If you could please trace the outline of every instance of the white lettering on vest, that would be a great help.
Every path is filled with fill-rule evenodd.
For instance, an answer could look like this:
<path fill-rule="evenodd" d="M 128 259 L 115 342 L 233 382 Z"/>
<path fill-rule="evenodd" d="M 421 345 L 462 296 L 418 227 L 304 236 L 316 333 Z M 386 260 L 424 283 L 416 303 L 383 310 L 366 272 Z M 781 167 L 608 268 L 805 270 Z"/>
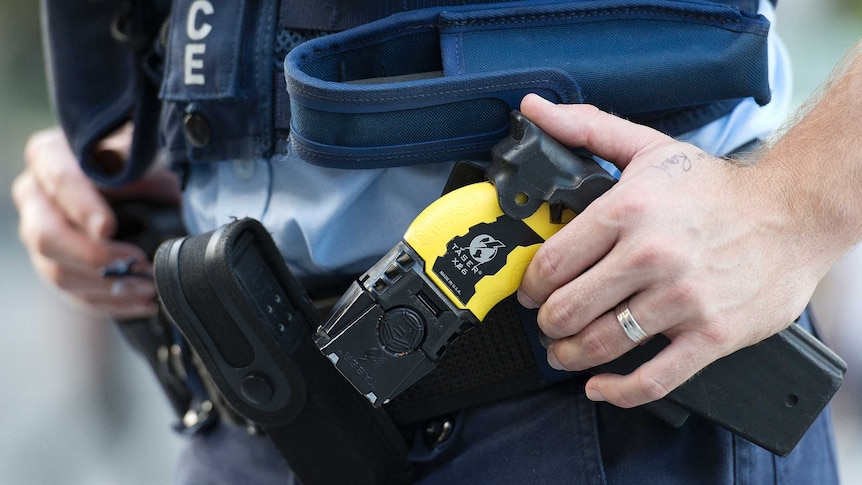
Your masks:
<path fill-rule="evenodd" d="M 206 53 L 206 44 L 201 42 L 190 43 L 185 46 L 184 71 L 184 81 L 186 85 L 206 85 L 206 80 L 203 73 L 204 63 L 203 55 Z M 186 27 L 186 31 L 188 39 L 194 41 L 202 41 L 209 35 L 212 30 L 212 25 L 204 21 L 198 23 L 198 15 L 212 15 L 215 9 L 209 0 L 195 0 L 189 8 Z"/>
<path fill-rule="evenodd" d="M 186 45 L 185 52 L 185 73 L 184 80 L 186 85 L 205 85 L 205 78 L 204 74 L 196 71 L 203 69 L 204 65 L 203 57 L 197 57 L 205 54 L 206 48 L 206 44 L 200 43 L 192 43 Z"/>

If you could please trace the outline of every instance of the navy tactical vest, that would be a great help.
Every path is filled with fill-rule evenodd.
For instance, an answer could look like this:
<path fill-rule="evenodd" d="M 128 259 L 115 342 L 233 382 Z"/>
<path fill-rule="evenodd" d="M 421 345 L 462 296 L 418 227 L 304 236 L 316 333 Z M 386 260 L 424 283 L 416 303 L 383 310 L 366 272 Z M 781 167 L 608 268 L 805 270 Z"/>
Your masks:
<path fill-rule="evenodd" d="M 729 113 L 739 101 L 752 96 L 760 105 L 769 102 L 766 38 L 770 23 L 757 13 L 757 0 L 668 0 L 494 1 L 422 0 L 371 2 L 351 0 L 316 1 L 264 0 L 226 1 L 211 0 L 137 1 L 43 0 L 53 99 L 60 120 L 85 171 L 101 184 L 118 185 L 135 179 L 148 167 L 159 147 L 175 165 L 272 156 L 289 144 L 311 163 L 339 168 L 373 168 L 460 159 L 482 159 L 507 130 L 508 113 L 526 93 L 535 92 L 558 103 L 586 102 L 676 136 Z M 130 119 L 136 125 L 132 159 L 123 167 L 103 167 L 91 156 L 95 142 Z"/>

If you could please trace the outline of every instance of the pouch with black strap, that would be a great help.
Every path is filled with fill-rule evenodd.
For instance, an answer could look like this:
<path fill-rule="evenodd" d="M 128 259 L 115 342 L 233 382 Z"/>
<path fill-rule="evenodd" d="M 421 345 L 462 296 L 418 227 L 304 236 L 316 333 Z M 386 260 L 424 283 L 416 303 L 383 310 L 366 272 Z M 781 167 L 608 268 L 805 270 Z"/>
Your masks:
<path fill-rule="evenodd" d="M 238 413 L 261 427 L 286 459 L 303 484 L 409 484 L 414 478 L 403 438 L 384 410 L 373 408 L 367 400 L 356 392 L 314 345 L 309 330 L 319 325 L 320 317 L 300 285 L 290 273 L 266 229 L 255 219 L 241 219 L 206 234 L 174 239 L 162 245 L 155 256 L 155 279 L 163 309 L 196 351 L 226 403 Z"/>

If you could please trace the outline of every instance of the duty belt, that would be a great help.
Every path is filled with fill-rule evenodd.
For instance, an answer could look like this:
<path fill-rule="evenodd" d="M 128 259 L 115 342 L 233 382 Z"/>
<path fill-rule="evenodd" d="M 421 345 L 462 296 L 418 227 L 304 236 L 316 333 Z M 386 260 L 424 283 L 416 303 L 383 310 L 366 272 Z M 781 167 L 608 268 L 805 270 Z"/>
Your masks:
<path fill-rule="evenodd" d="M 511 297 L 537 249 L 617 182 L 588 155 L 576 154 L 552 139 L 518 112 L 512 112 L 510 135 L 492 149 L 492 163 L 475 180 L 447 193 L 426 208 L 405 231 L 403 239 L 358 278 L 335 304 L 326 321 L 314 310 L 304 289 L 289 271 L 266 227 L 252 219 L 239 219 L 210 233 L 170 240 L 160 247 L 154 259 L 154 279 L 163 309 L 188 340 L 229 406 L 264 430 L 304 483 L 407 483 L 412 475 L 404 439 L 397 433 L 393 416 L 402 423 L 499 399 L 542 386 L 529 344 L 517 315 L 508 320 L 501 315 L 516 314 Z M 839 387 L 847 364 L 795 323 L 784 331 L 714 362 L 663 398 L 644 407 L 671 424 L 680 427 L 693 413 L 783 456 L 790 453 Z M 665 335 L 655 335 L 624 355 L 589 372 L 628 374 L 672 344 Z M 400 415 L 392 401 L 440 367 L 455 345 L 466 344 L 453 365 L 403 399 Z M 475 381 L 457 379 L 479 366 L 491 370 Z M 506 307 L 489 323 L 486 318 L 509 295 Z M 334 471 L 324 465 L 335 456 L 346 471 Z M 471 338 L 483 327 L 482 339 Z"/>
<path fill-rule="evenodd" d="M 387 411 L 399 425 L 408 425 L 463 409 L 532 391 L 573 376 L 548 367 L 539 339 L 534 312 L 518 306 L 513 297 L 505 300 L 491 311 L 488 317 L 489 325 L 481 325 L 457 341 L 441 360 L 437 369 L 388 404 Z M 120 322 L 119 328 L 130 343 L 148 362 L 178 417 L 177 429 L 186 434 L 205 429 L 218 416 L 236 424 L 245 425 L 250 424 L 226 405 L 210 376 L 186 341 L 160 312 L 158 316 Z M 114 206 L 119 222 L 117 238 L 141 246 L 152 258 L 162 241 L 184 235 L 177 208 L 154 203 L 126 202 Z M 342 278 L 318 278 L 304 282 L 319 315 L 328 315 L 335 301 L 356 277 L 352 275 Z M 149 277 L 134 273 L 134 262 L 121 262 L 105 270 L 105 277 Z"/>

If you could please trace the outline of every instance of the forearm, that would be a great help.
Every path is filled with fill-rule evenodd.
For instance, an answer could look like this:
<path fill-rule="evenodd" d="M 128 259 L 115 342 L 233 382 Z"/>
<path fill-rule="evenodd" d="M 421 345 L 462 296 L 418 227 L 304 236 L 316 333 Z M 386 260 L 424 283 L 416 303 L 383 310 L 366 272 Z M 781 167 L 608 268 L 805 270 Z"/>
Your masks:
<path fill-rule="evenodd" d="M 785 203 L 790 215 L 799 226 L 799 243 L 806 245 L 805 252 L 829 267 L 862 239 L 862 119 L 862 41 L 852 49 L 823 86 L 801 110 L 801 114 L 765 154 L 755 171 L 768 182 L 777 200 Z"/>
<path fill-rule="evenodd" d="M 857 161 L 862 151 L 862 129 L 855 121 L 862 109 L 862 47 L 857 46 L 846 69 L 832 78 L 820 99 L 752 164 L 729 164 L 652 130 L 582 105 L 554 105 L 534 96 L 521 102 L 524 114 L 562 143 L 583 148 L 615 164 L 623 173 L 618 183 L 541 247 L 523 277 L 519 298 L 524 305 L 540 308 L 537 321 L 544 334 L 555 340 L 548 348 L 551 366 L 580 371 L 612 360 L 637 345 L 622 329 L 614 308 L 624 301 L 647 335 L 664 334 L 672 343 L 654 358 L 626 376 L 601 375 L 591 378 L 586 387 L 589 397 L 628 407 L 658 399 L 713 361 L 779 332 L 803 312 L 821 278 L 862 236 L 862 169 Z"/>

